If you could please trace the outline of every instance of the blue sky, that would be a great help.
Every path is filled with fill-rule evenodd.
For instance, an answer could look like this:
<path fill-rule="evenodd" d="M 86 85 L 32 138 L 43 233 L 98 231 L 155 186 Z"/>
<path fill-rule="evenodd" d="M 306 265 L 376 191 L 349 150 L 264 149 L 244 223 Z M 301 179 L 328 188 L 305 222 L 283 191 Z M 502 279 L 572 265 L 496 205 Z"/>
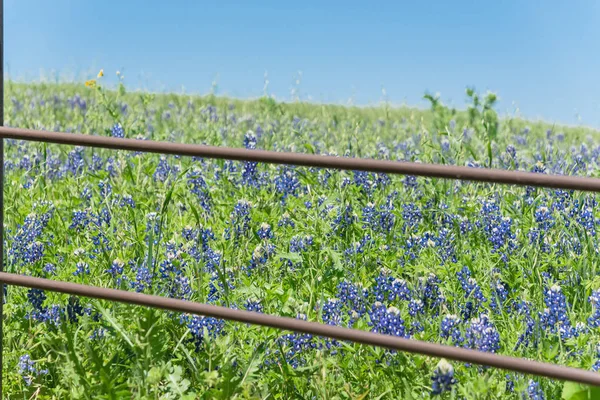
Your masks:
<path fill-rule="evenodd" d="M 439 92 L 445 102 L 461 108 L 465 103 L 464 88 L 473 84 L 479 91 L 492 90 L 500 96 L 499 112 L 513 114 L 518 106 L 521 115 L 556 122 L 600 126 L 600 5 L 594 0 L 554 1 L 481 1 L 477 0 L 360 2 L 346 1 L 232 1 L 152 0 L 100 1 L 78 0 L 5 0 L 5 60 L 9 75 L 16 79 L 39 80 L 42 72 L 47 76 L 55 71 L 68 78 L 84 79 L 93 75 L 101 67 L 113 81 L 116 69 L 123 71 L 127 87 L 134 88 L 208 93 L 214 80 L 218 85 L 218 93 L 243 98 L 263 95 L 265 70 L 269 79 L 268 93 L 289 101 L 299 70 L 303 74 L 297 91 L 301 99 L 334 103 L 375 104 L 383 100 L 382 87 L 391 103 L 424 106 L 422 96 L 425 91 Z"/>

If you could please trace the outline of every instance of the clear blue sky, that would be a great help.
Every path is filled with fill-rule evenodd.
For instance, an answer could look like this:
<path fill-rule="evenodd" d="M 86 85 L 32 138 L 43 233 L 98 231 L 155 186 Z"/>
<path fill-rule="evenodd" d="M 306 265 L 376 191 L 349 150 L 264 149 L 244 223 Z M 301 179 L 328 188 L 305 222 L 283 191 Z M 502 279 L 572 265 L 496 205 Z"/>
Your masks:
<path fill-rule="evenodd" d="M 124 0 L 5 0 L 5 61 L 11 78 L 40 80 L 40 71 L 55 71 L 83 79 L 102 67 L 112 80 L 116 70 L 123 70 L 128 87 L 152 89 L 207 93 L 217 78 L 218 93 L 239 97 L 254 97 L 263 94 L 264 74 L 268 71 L 269 93 L 280 99 L 289 99 L 298 71 L 303 71 L 299 91 L 300 98 L 324 102 L 345 103 L 351 97 L 356 105 L 373 104 L 382 100 L 383 86 L 391 103 L 422 106 L 423 91 L 439 92 L 447 103 L 460 107 L 465 105 L 464 87 L 472 84 L 482 91 L 489 89 L 500 94 L 500 112 L 513 112 L 516 104 L 524 116 L 574 124 L 579 123 L 600 127 L 600 6 L 595 0 L 495 1 L 480 0 L 359 2 L 347 1 L 260 1 Z"/>

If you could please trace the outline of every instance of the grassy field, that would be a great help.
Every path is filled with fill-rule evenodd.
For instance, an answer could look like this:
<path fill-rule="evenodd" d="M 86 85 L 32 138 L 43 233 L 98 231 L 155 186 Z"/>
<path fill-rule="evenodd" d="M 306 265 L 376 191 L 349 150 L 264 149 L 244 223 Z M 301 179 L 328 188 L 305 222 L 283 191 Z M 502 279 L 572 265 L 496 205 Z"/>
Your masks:
<path fill-rule="evenodd" d="M 420 178 L 89 149 L 6 140 L 5 187 L 6 270 L 35 276 L 161 295 L 298 318 L 590 369 L 600 367 L 600 283 L 598 257 L 600 215 L 595 194 Z M 4 309 L 4 386 L 10 398 L 178 399 L 215 398 L 327 399 L 494 398 L 557 399 L 573 387 L 564 383 L 259 327 L 9 286 Z M 269 99 L 243 101 L 220 98 L 138 93 L 64 84 L 8 84 L 5 113 L 8 126 L 144 139 L 395 160 L 404 160 L 589 176 L 600 176 L 600 132 L 497 117 L 493 97 L 469 92 L 472 108 L 457 113 L 430 96 L 431 110 L 364 108 L 278 103 Z"/>

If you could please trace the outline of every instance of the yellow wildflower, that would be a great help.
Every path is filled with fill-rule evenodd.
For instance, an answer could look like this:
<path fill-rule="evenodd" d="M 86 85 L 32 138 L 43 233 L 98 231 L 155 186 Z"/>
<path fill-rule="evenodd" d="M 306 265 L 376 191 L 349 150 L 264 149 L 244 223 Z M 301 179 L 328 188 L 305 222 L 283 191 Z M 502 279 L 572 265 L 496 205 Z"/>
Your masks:
<path fill-rule="evenodd" d="M 97 77 L 100 78 L 103 76 L 104 76 L 104 72 L 103 69 L 101 69 L 98 74 Z"/>
<path fill-rule="evenodd" d="M 88 87 L 92 88 L 96 87 L 96 80 L 92 79 L 93 80 L 89 80 L 85 82 L 85 86 Z"/>

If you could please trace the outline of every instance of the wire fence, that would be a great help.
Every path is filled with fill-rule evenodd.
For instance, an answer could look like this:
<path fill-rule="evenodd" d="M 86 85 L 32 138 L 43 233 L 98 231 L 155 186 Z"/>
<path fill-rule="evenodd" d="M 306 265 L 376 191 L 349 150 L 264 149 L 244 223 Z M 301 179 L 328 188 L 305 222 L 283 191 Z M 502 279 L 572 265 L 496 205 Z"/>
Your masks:
<path fill-rule="evenodd" d="M 572 381 L 600 387 L 600 374 L 591 371 L 451 346 L 438 344 L 284 317 L 264 314 L 163 297 L 19 275 L 0 271 L 0 283 L 53 291 L 69 294 L 207 316 L 311 334 L 318 336 L 382 347 L 402 351 L 449 359 L 556 379 Z M 351 158 L 197 145 L 109 137 L 0 127 L 0 144 L 6 139 L 14 139 L 70 145 L 211 158 L 215 158 L 349 170 L 355 170 L 494 183 L 511 184 L 600 192 L 600 179 L 594 178 L 551 175 L 524 172 L 368 159 Z M 0 155 L 0 184 L 4 182 L 3 151 Z M 3 198 L 0 194 L 0 223 L 3 222 Z"/>

